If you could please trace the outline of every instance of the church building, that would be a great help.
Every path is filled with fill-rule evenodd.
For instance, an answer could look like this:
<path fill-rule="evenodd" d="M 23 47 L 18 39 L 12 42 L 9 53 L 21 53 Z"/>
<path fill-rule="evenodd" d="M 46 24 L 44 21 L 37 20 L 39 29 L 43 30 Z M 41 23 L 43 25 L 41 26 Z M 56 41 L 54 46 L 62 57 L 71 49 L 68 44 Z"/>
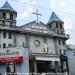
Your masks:
<path fill-rule="evenodd" d="M 65 34 L 64 26 L 64 22 L 53 12 L 52 13 L 49 20 L 47 24 L 45 24 L 37 19 L 37 21 L 33 21 L 28 23 L 24 25 L 18 26 L 16 26 L 16 22 L 17 12 L 12 8 L 10 4 L 6 1 L 4 5 L 0 8 L 0 74 L 3 75 L 5 75 L 2 73 L 18 73 L 16 72 L 23 73 L 32 73 L 32 72 L 36 73 L 40 73 L 45 72 L 45 73 L 52 72 L 52 73 L 61 72 L 61 68 L 64 70 L 65 69 L 61 67 L 61 62 L 60 57 L 62 55 L 63 55 L 66 49 L 66 40 L 70 39 L 68 34 Z M 38 15 L 42 15 L 38 13 L 38 10 L 37 13 L 33 13 L 36 14 L 38 18 Z"/>

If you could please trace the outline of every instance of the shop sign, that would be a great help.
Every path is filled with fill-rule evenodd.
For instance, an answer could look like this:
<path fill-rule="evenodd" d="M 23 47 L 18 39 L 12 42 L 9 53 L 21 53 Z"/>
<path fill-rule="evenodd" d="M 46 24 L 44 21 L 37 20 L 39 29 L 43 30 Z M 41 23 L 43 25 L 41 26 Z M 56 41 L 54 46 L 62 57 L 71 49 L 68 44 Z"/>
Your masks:
<path fill-rule="evenodd" d="M 23 60 L 23 49 L 19 48 L 8 48 L 10 49 L 6 49 L 0 50 L 0 63 L 13 62 L 22 62 Z"/>

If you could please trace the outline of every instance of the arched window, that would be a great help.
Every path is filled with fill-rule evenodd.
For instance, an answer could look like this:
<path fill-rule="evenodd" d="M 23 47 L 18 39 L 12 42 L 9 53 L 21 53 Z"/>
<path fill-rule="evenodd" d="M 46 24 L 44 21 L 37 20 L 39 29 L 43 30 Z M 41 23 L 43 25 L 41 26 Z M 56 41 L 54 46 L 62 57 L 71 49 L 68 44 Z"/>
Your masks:
<path fill-rule="evenodd" d="M 62 24 L 60 24 L 60 29 L 62 29 Z"/>
<path fill-rule="evenodd" d="M 3 31 L 3 38 L 6 38 L 6 31 Z"/>
<path fill-rule="evenodd" d="M 25 42 L 23 42 L 23 47 L 25 47 Z"/>
<path fill-rule="evenodd" d="M 13 14 L 10 14 L 10 20 L 13 20 Z"/>
<path fill-rule="evenodd" d="M 13 45 L 9 44 L 8 43 L 8 47 L 11 47 Z"/>
<path fill-rule="evenodd" d="M 6 17 L 6 15 L 4 11 L 2 15 L 3 19 L 7 18 Z"/>
<path fill-rule="evenodd" d="M 6 44 L 4 42 L 3 47 L 4 48 L 6 48 Z"/>
<path fill-rule="evenodd" d="M 58 28 L 58 23 L 56 23 L 56 28 Z"/>
<path fill-rule="evenodd" d="M 8 35 L 10 36 L 8 36 L 10 40 L 12 37 L 10 31 Z"/>

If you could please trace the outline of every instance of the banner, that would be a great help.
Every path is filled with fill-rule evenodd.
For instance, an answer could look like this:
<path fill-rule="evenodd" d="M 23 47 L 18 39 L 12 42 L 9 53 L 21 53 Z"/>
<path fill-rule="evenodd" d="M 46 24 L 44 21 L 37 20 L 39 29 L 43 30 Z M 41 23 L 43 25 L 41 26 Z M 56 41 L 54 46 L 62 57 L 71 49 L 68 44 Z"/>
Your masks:
<path fill-rule="evenodd" d="M 0 50 L 0 63 L 13 62 L 22 62 L 23 60 L 23 48 L 6 48 L 8 49 L 4 49 Z"/>

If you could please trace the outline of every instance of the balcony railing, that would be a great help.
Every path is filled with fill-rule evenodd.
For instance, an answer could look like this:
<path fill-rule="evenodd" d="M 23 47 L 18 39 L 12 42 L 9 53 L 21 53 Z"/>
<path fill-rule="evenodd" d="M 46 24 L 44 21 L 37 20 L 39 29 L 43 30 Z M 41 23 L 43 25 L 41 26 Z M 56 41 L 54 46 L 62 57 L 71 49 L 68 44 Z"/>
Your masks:
<path fill-rule="evenodd" d="M 24 31 L 34 33 L 38 33 L 36 34 L 40 33 L 38 34 L 43 34 L 55 36 L 66 38 L 67 38 L 67 39 L 71 37 L 67 34 L 59 34 L 55 32 L 52 30 L 47 30 L 34 28 L 35 29 L 29 28 L 25 28 Z"/>
<path fill-rule="evenodd" d="M 57 36 L 69 39 L 70 37 L 70 35 L 68 34 L 56 34 L 56 36 Z"/>

